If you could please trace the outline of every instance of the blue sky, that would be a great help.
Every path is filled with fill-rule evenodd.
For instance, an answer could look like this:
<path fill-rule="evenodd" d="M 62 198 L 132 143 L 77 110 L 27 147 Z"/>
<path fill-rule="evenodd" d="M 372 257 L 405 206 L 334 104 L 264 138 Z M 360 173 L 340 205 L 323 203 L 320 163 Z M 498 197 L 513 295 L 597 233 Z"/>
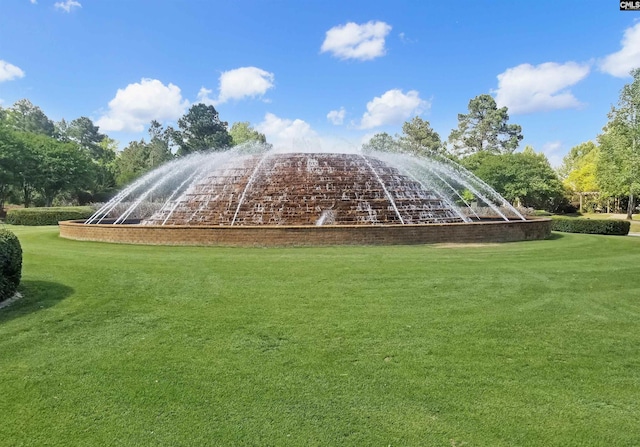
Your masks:
<path fill-rule="evenodd" d="M 595 138 L 607 120 L 607 113 L 615 102 L 631 68 L 640 66 L 640 12 L 620 11 L 618 0 L 492 1 L 316 1 L 288 0 L 239 1 L 188 0 L 2 0 L 0 7 L 0 106 L 8 107 L 23 97 L 33 101 L 54 121 L 88 116 L 123 147 L 131 140 L 146 137 L 146 127 L 152 118 L 171 125 L 195 102 L 214 104 L 224 122 L 248 121 L 278 146 L 337 149 L 341 146 L 357 147 L 376 132 L 400 133 L 403 122 L 417 115 L 429 121 L 444 140 L 457 125 L 457 114 L 466 112 L 469 99 L 487 92 L 510 111 L 510 122 L 523 126 L 524 142 L 545 153 L 556 167 L 572 146 Z"/>

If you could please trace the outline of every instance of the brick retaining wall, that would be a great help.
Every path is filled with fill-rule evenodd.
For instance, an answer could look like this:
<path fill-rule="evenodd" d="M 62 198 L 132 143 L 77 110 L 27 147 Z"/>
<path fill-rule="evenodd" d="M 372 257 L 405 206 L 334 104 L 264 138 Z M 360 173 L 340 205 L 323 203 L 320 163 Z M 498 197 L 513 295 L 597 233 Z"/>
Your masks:
<path fill-rule="evenodd" d="M 80 221 L 69 221 L 59 222 L 60 236 L 68 239 L 132 244 L 167 245 L 260 246 L 309 246 L 332 245 L 398 245 L 444 243 L 472 243 L 505 242 L 546 239 L 551 234 L 551 219 L 533 219 L 525 221 L 495 221 L 464 224 L 396 225 L 383 225 L 357 226 L 347 225 L 325 226 L 162 226 L 140 225 L 84 224 Z"/>

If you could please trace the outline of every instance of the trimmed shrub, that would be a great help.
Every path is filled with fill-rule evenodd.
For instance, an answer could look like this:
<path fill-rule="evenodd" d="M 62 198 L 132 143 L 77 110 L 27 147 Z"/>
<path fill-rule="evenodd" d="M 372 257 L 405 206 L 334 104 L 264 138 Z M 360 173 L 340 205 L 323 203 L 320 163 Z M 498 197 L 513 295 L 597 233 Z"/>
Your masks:
<path fill-rule="evenodd" d="M 598 234 L 607 235 L 628 235 L 630 228 L 630 222 L 623 220 L 601 219 L 587 219 L 563 217 L 552 217 L 552 230 L 557 231 L 573 233 Z"/>
<path fill-rule="evenodd" d="M 22 260 L 22 251 L 20 243 L 17 237 L 11 232 L 5 229 L 0 229 L 0 301 L 10 298 L 15 294 L 21 278 Z"/>
<path fill-rule="evenodd" d="M 5 222 L 9 224 L 30 226 L 51 225 L 57 225 L 59 221 L 70 220 L 83 220 L 89 218 L 94 212 L 93 208 L 86 206 L 80 207 L 61 207 L 12 209 L 8 211 Z"/>

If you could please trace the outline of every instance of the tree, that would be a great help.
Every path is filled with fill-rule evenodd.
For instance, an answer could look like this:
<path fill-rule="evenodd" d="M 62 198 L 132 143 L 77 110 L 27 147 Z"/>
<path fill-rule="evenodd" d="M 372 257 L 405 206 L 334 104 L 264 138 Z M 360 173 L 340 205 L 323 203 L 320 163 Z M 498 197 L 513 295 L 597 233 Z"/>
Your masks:
<path fill-rule="evenodd" d="M 42 174 L 36 186 L 44 197 L 45 206 L 52 206 L 54 199 L 62 192 L 74 193 L 79 189 L 84 189 L 91 183 L 92 169 L 92 161 L 76 144 L 59 142 L 51 138 L 39 147 L 39 156 L 41 163 Z"/>
<path fill-rule="evenodd" d="M 80 117 L 70 122 L 66 129 L 66 138 L 77 143 L 82 148 L 88 152 L 92 159 L 97 160 L 101 160 L 104 156 L 103 150 L 100 144 L 107 136 L 99 132 L 99 127 L 95 125 L 89 117 Z M 58 127 L 61 129 L 62 125 Z"/>
<path fill-rule="evenodd" d="M 16 132 L 16 137 L 20 142 L 20 150 L 16 155 L 13 166 L 14 172 L 14 185 L 22 197 L 22 202 L 26 208 L 31 206 L 34 196 L 37 192 L 37 185 L 42 175 L 42 171 L 40 165 L 41 161 L 36 149 L 36 141 L 47 140 L 51 138 L 44 135 L 24 132 Z"/>
<path fill-rule="evenodd" d="M 28 99 L 21 99 L 8 109 L 6 118 L 8 123 L 11 128 L 18 131 L 36 133 L 51 136 L 55 135 L 55 128 L 54 124 L 44 113 L 40 108 L 34 105 Z"/>
<path fill-rule="evenodd" d="M 90 157 L 93 163 L 93 170 L 92 183 L 88 189 L 83 194 L 86 200 L 92 200 L 92 196 L 99 196 L 115 187 L 116 185 L 114 170 L 114 161 L 116 156 L 117 142 L 99 131 L 99 126 L 95 125 L 91 119 L 83 116 L 67 123 L 64 119 L 56 123 L 57 137 L 61 142 L 74 142 Z"/>
<path fill-rule="evenodd" d="M 16 164 L 23 150 L 22 142 L 14 135 L 16 134 L 5 127 L 0 126 L 0 210 L 3 210 L 7 197 L 11 188 L 17 183 L 16 168 Z"/>
<path fill-rule="evenodd" d="M 252 141 L 260 143 L 266 143 L 266 136 L 263 134 L 257 131 L 250 126 L 250 123 L 245 121 L 246 122 L 237 122 L 233 123 L 229 132 L 232 139 L 232 145 L 235 146 L 247 142 Z"/>
<path fill-rule="evenodd" d="M 362 152 L 366 153 L 374 151 L 383 152 L 387 152 L 391 153 L 395 152 L 399 152 L 399 147 L 397 141 L 390 135 L 385 132 L 381 132 L 374 135 L 368 142 L 363 144 L 362 148 Z"/>
<path fill-rule="evenodd" d="M 80 188 L 85 188 L 91 183 L 92 167 L 92 162 L 88 155 L 74 142 L 62 142 L 45 135 L 33 133 L 22 132 L 15 135 L 21 142 L 21 152 L 14 167 L 17 182 L 20 186 L 25 207 L 30 206 L 35 193 L 40 193 L 44 199 L 46 206 L 51 206 L 55 198 L 62 192 L 74 192 Z"/>
<path fill-rule="evenodd" d="M 635 199 L 640 191 L 640 67 L 631 71 L 633 81 L 622 88 L 617 107 L 613 107 L 609 115 L 609 120 L 598 140 L 600 144 L 600 154 L 597 165 L 597 172 L 603 190 L 612 195 L 624 195 L 628 196 L 627 219 L 631 220 L 635 204 Z"/>
<path fill-rule="evenodd" d="M 127 184 L 139 177 L 149 169 L 149 145 L 143 140 L 138 141 L 133 141 L 119 153 L 116 163 L 116 181 L 119 186 Z"/>
<path fill-rule="evenodd" d="M 583 163 L 585 158 L 594 151 L 597 151 L 597 147 L 595 143 L 591 141 L 588 141 L 573 147 L 564 157 L 561 165 L 558 169 L 558 173 L 561 179 L 565 179 L 570 175 L 571 171 L 578 169 Z"/>
<path fill-rule="evenodd" d="M 562 180 L 565 187 L 578 195 L 580 199 L 580 211 L 583 211 L 585 197 L 592 197 L 596 196 L 596 200 L 589 200 L 590 205 L 594 207 L 598 205 L 597 197 L 600 190 L 597 180 L 597 173 L 596 173 L 599 148 L 592 142 L 590 141 L 573 147 L 564 158 L 562 165 L 558 170 L 559 175 Z"/>
<path fill-rule="evenodd" d="M 513 153 L 518 146 L 523 137 L 521 133 L 521 126 L 514 124 L 507 124 L 509 119 L 507 107 L 497 108 L 494 98 L 486 94 L 477 96 L 470 101 L 468 106 L 469 114 L 458 114 L 458 128 L 453 130 L 448 139 L 455 155 L 464 156 L 475 153 L 485 151 L 496 154 L 502 154 Z"/>
<path fill-rule="evenodd" d="M 174 158 L 170 148 L 171 136 L 169 131 L 164 129 L 158 121 L 152 119 L 148 131 L 150 139 L 149 145 L 148 164 L 147 162 L 149 168 L 153 168 L 162 164 Z"/>
<path fill-rule="evenodd" d="M 133 141 L 120 153 L 115 161 L 116 181 L 118 185 L 123 185 L 129 183 L 146 172 L 172 159 L 173 155 L 170 150 L 169 143 L 169 133 L 163 129 L 159 123 L 155 120 L 151 122 L 149 129 L 150 141 L 148 144 L 143 138 L 139 141 Z"/>
<path fill-rule="evenodd" d="M 404 123 L 402 128 L 403 134 L 399 137 L 398 142 L 404 152 L 410 153 L 419 156 L 425 156 L 431 153 L 442 153 L 444 149 L 442 142 L 438 133 L 432 129 L 429 122 L 417 116 L 410 121 Z"/>
<path fill-rule="evenodd" d="M 67 142 L 71 140 L 68 136 L 69 128 L 69 123 L 63 118 L 59 122 L 54 123 L 55 130 L 54 134 L 56 139 L 63 142 Z"/>
<path fill-rule="evenodd" d="M 169 129 L 172 138 L 178 146 L 177 156 L 182 156 L 199 151 L 211 150 L 218 151 L 227 150 L 232 143 L 232 138 L 227 131 L 228 123 L 220 120 L 217 112 L 213 106 L 199 103 L 192 106 L 186 114 L 178 120 L 178 126 L 180 130 Z"/>
<path fill-rule="evenodd" d="M 171 134 L 171 128 L 165 130 L 158 121 L 152 120 L 148 130 L 150 140 L 148 144 L 143 138 L 139 141 L 132 141 L 123 151 L 119 153 L 115 163 L 116 181 L 118 185 L 123 185 L 128 183 L 148 171 L 174 158 L 170 148 Z"/>
<path fill-rule="evenodd" d="M 91 187 L 92 198 L 108 195 L 116 186 L 115 171 L 116 173 L 115 163 L 118 147 L 118 141 L 106 136 L 97 144 L 100 148 L 101 158 L 92 160 L 94 169 L 93 180 Z M 102 201 L 98 199 L 97 201 Z"/>
<path fill-rule="evenodd" d="M 478 152 L 462 159 L 462 164 L 471 171 L 494 188 L 509 201 L 522 206 L 551 211 L 555 211 L 564 201 L 564 189 L 557 175 L 550 165 L 545 155 L 541 153 L 537 153 L 528 145 L 522 153 L 494 154 L 487 151 Z"/>

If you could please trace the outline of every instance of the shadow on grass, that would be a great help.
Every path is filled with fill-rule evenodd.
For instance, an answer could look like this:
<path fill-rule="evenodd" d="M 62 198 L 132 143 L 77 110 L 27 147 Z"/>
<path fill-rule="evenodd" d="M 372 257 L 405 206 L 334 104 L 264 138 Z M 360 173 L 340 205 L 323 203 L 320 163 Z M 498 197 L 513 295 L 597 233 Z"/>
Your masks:
<path fill-rule="evenodd" d="M 23 296 L 0 310 L 0 323 L 14 319 L 55 305 L 59 302 L 73 293 L 74 289 L 65 285 L 53 282 L 43 281 L 35 281 L 26 280 L 19 283 L 18 292 Z"/>
<path fill-rule="evenodd" d="M 554 231 L 555 232 L 552 232 L 550 236 L 545 239 L 546 240 L 558 240 L 563 238 L 567 236 L 566 235 L 562 233 Z"/>

